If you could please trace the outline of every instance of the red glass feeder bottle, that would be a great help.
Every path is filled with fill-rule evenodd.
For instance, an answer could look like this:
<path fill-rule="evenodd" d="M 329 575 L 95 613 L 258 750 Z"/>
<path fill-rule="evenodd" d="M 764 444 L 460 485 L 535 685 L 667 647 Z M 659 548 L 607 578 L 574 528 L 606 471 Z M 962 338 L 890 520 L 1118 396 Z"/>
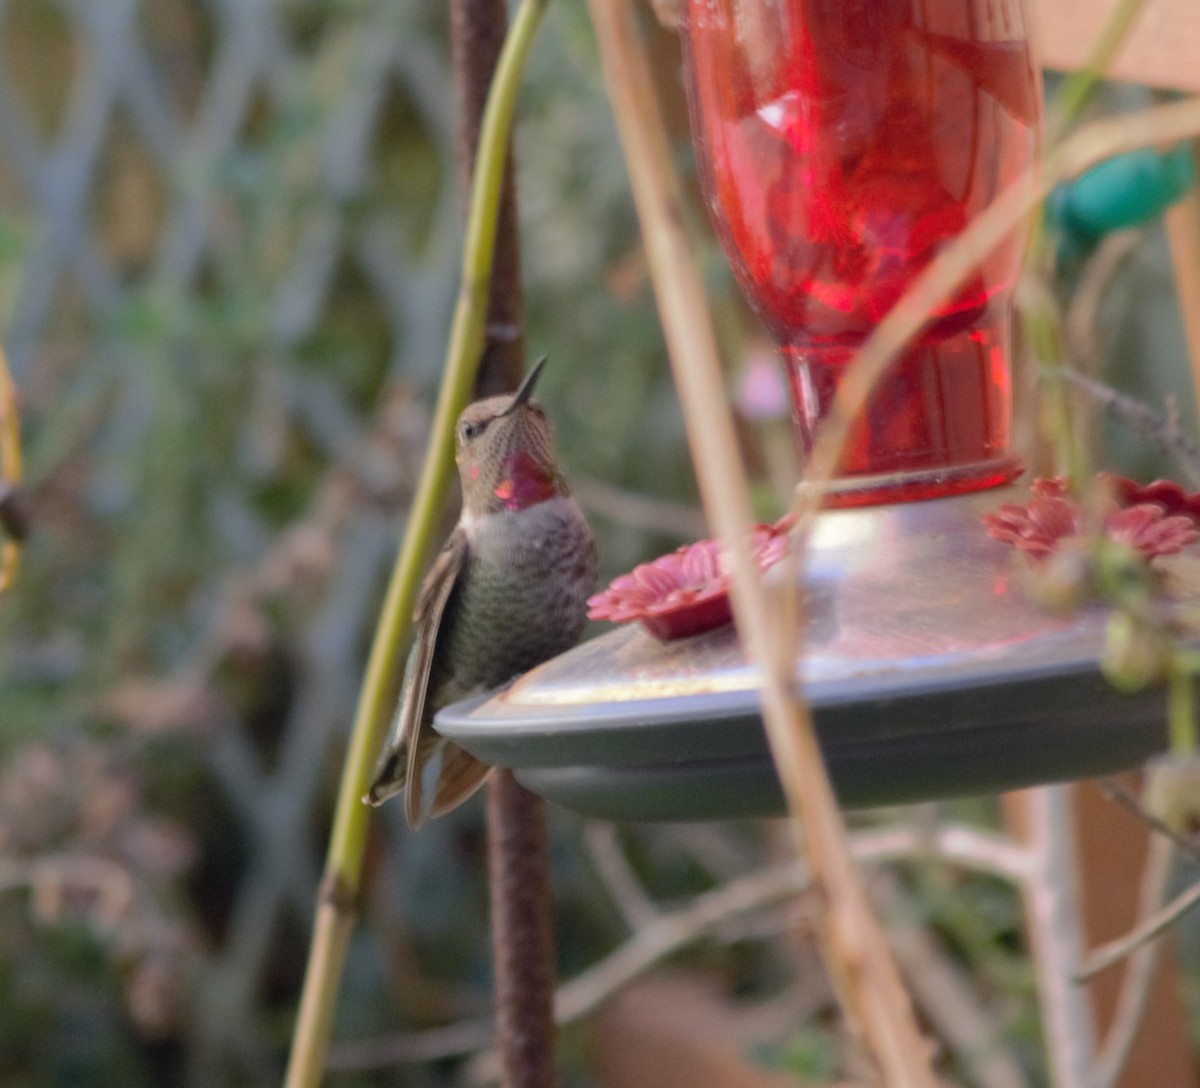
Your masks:
<path fill-rule="evenodd" d="M 778 339 L 787 372 L 801 447 L 807 450 L 845 367 L 871 331 L 939 250 L 1033 160 L 1041 119 L 1040 81 L 1031 56 L 1023 0 L 686 0 L 684 45 L 693 132 L 706 194 L 737 279 Z M 935 315 L 878 386 L 854 431 L 833 503 L 851 505 L 938 497 L 996 486 L 1014 477 L 1020 466 L 1011 453 L 1010 324 L 1020 241 L 1002 245 Z"/>

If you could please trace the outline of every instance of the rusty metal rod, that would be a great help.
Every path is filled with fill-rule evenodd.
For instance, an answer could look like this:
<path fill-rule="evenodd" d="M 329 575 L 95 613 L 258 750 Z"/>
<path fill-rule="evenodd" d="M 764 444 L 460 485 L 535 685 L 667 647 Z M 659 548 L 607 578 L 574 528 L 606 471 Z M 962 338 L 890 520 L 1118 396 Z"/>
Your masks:
<path fill-rule="evenodd" d="M 483 352 L 476 381 L 476 396 L 483 397 L 514 390 L 524 370 L 524 350 L 515 191 L 511 148 L 506 161 L 490 284 Z M 451 33 L 454 82 L 459 103 L 456 160 L 460 196 L 464 203 L 470 191 L 480 127 L 491 79 L 504 41 L 508 23 L 504 0 L 451 0 Z"/>
<path fill-rule="evenodd" d="M 554 1056 L 556 1030 L 553 1017 L 554 965 L 553 912 L 543 802 L 520 786 L 508 771 L 499 769 L 490 780 L 487 803 L 489 880 L 498 1037 L 505 1088 L 554 1088 L 558 1082 Z M 499 214 L 483 352 L 476 385 L 476 395 L 485 396 L 514 389 L 525 367 L 515 194 L 510 150 Z M 505 0 L 451 0 L 451 16 L 454 74 L 459 103 L 457 158 L 460 192 L 469 192 L 481 119 L 488 89 L 507 28 Z"/>

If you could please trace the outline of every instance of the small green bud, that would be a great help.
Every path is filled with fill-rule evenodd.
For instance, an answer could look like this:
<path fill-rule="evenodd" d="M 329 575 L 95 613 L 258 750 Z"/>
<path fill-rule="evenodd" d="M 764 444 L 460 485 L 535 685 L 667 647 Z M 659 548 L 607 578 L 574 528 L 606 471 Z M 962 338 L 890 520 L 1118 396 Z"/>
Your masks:
<path fill-rule="evenodd" d="M 1153 761 L 1148 767 L 1143 799 L 1143 804 L 1147 811 L 1162 821 L 1177 834 L 1189 838 L 1195 837 L 1200 831 L 1200 756 L 1187 757 L 1165 756 Z"/>
<path fill-rule="evenodd" d="M 1151 628 L 1124 611 L 1116 611 L 1110 616 L 1106 629 L 1106 638 L 1101 660 L 1101 667 L 1104 675 L 1112 685 L 1122 691 L 1135 691 L 1165 678 L 1170 658 L 1170 648 L 1165 639 Z"/>

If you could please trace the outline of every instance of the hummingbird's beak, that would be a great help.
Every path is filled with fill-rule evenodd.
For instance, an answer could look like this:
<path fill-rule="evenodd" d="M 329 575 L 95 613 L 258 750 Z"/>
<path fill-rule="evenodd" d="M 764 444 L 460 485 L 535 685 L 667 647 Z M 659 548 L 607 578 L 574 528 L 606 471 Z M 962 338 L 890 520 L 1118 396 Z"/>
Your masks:
<path fill-rule="evenodd" d="M 542 356 L 534 365 L 524 378 L 518 389 L 513 396 L 512 403 L 499 415 L 504 416 L 509 414 L 528 401 L 547 361 L 547 356 Z"/>

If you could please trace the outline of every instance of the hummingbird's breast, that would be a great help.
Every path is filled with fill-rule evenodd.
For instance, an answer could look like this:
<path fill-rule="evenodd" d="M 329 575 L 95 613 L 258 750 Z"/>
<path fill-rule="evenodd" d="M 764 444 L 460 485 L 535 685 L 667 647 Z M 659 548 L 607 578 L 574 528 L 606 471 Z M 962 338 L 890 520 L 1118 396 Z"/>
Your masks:
<path fill-rule="evenodd" d="M 595 589 L 598 567 L 595 545 L 585 518 L 573 499 L 562 495 L 523 509 L 494 512 L 463 522 L 470 544 L 466 565 L 442 622 L 446 645 L 437 647 L 439 662 L 454 663 L 444 693 L 446 701 L 499 685 L 575 645 L 586 621 L 587 599 Z"/>

